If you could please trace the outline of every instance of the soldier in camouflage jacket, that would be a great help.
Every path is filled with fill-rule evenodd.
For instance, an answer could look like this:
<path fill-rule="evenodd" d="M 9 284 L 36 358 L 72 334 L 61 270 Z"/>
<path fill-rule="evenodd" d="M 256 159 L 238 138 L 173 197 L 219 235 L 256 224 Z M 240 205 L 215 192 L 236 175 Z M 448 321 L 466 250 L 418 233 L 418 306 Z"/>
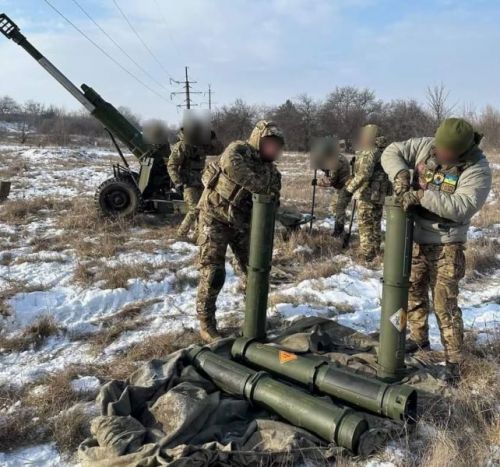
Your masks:
<path fill-rule="evenodd" d="M 262 120 L 257 123 L 248 140 L 232 142 L 225 150 L 218 161 L 209 164 L 203 175 L 204 190 L 199 203 L 199 232 L 198 236 L 200 277 L 197 296 L 197 312 L 200 323 L 200 335 L 205 341 L 210 342 L 219 337 L 215 317 L 217 297 L 225 281 L 225 258 L 228 245 L 232 249 L 240 270 L 246 277 L 249 249 L 249 233 L 252 202 L 251 193 L 274 194 L 278 202 L 281 186 L 281 176 L 274 162 L 280 155 L 284 142 L 280 129 L 272 122 Z"/>

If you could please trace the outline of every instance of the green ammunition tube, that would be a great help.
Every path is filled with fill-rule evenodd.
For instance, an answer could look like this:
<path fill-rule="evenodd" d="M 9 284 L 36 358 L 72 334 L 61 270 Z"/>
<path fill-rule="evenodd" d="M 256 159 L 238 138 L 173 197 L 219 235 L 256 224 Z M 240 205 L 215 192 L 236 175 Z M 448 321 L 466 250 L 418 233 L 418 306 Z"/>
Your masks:
<path fill-rule="evenodd" d="M 404 366 L 408 296 L 410 282 L 413 238 L 413 218 L 402 209 L 395 197 L 388 197 L 385 202 L 386 220 L 386 225 L 383 276 L 383 285 L 378 360 L 378 377 L 390 381 L 396 381 L 404 375 Z"/>
<path fill-rule="evenodd" d="M 313 396 L 296 388 L 275 380 L 268 374 L 264 372 L 257 372 L 244 366 L 213 353 L 210 349 L 196 346 L 188 351 L 188 358 L 194 366 L 224 392 L 244 398 L 250 402 L 277 414 L 293 425 L 306 429 L 326 440 L 348 449 L 355 453 L 360 451 L 366 454 L 367 450 L 366 446 L 370 445 L 371 450 L 376 448 L 370 439 L 367 422 L 358 414 L 350 409 Z"/>
<path fill-rule="evenodd" d="M 361 375 L 318 358 L 303 357 L 267 344 L 258 343 L 244 338 L 239 338 L 233 343 L 232 354 L 234 358 L 255 368 L 266 370 L 277 376 L 306 386 L 312 392 L 324 393 L 343 402 L 399 421 L 414 422 L 416 417 L 417 393 L 413 388 L 403 385 L 385 383 L 369 376 Z"/>
<path fill-rule="evenodd" d="M 243 327 L 243 335 L 249 338 L 264 339 L 266 335 L 266 328 L 268 296 L 274 236 L 276 201 L 274 195 L 253 194 L 252 199 L 253 203 L 252 208 L 249 259 L 247 279 L 244 326 Z"/>

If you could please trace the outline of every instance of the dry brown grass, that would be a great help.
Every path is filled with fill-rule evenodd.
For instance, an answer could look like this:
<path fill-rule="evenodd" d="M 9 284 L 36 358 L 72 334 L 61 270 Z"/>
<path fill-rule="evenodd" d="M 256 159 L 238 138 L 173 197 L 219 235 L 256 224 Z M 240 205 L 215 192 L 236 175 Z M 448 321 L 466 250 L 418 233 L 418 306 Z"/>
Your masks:
<path fill-rule="evenodd" d="M 86 438 L 90 436 L 90 422 L 92 417 L 81 407 L 78 406 L 62 412 L 55 417 L 51 429 L 52 438 L 56 443 L 59 450 L 71 457 L 76 451 L 78 447 Z"/>
<path fill-rule="evenodd" d="M 124 263 L 124 262 L 114 266 L 109 266 L 105 264 L 100 265 L 97 279 L 104 281 L 103 288 L 108 289 L 127 288 L 129 280 L 134 278 L 143 279 L 147 279 L 153 274 L 154 270 L 153 266 L 149 263 L 143 262 Z"/>
<path fill-rule="evenodd" d="M 90 395 L 83 393 L 75 393 L 71 387 L 71 381 L 82 373 L 83 367 L 71 367 L 48 376 L 37 384 L 42 390 L 34 391 L 35 385 L 28 385 L 21 389 L 17 388 L 4 387 L 0 388 L 0 403 L 2 408 L 11 408 L 18 400 L 22 403 L 5 415 L 0 415 L 0 451 L 7 451 L 31 444 L 35 444 L 54 439 L 59 442 L 58 447 L 62 450 L 67 449 L 68 456 L 74 454 L 74 449 L 84 438 L 90 417 L 78 409 L 68 412 L 76 403 L 87 400 Z"/>
<path fill-rule="evenodd" d="M 52 211 L 59 211 L 66 210 L 72 204 L 68 201 L 49 197 L 34 197 L 36 198 L 18 199 L 11 199 L 2 204 L 1 209 L 2 219 L 9 224 L 16 225 L 29 223 L 35 216 L 38 217 L 45 215 Z"/>
<path fill-rule="evenodd" d="M 127 288 L 129 279 L 150 279 L 156 269 L 151 263 L 145 262 L 121 262 L 112 266 L 103 261 L 90 260 L 92 261 L 79 261 L 76 266 L 73 275 L 73 282 L 82 286 L 91 286 L 99 283 L 100 287 L 104 289 L 108 289 Z"/>
<path fill-rule="evenodd" d="M 457 388 L 452 390 L 449 396 L 438 398 L 428 402 L 417 425 L 417 432 L 424 432 L 417 438 L 410 433 L 406 439 L 409 455 L 404 465 L 438 467 L 446 466 L 453 467 L 462 467 L 496 465 L 495 461 L 489 464 L 493 459 L 493 448 L 500 442 L 500 418 L 497 404 L 500 399 L 500 386 L 498 382 L 500 371 L 499 365 L 500 349 L 499 335 L 493 337 L 494 345 L 477 345 L 470 334 L 466 344 L 467 355 L 462 366 L 462 379 Z"/>
<path fill-rule="evenodd" d="M 42 251 L 53 251 L 58 252 L 63 251 L 69 248 L 68 240 L 69 242 L 68 236 L 62 235 L 55 236 L 35 236 L 29 240 L 28 245 L 31 246 L 33 253 L 36 253 Z"/>
<path fill-rule="evenodd" d="M 24 158 L 14 157 L 9 157 L 5 155 L 1 158 L 0 173 L 0 178 L 7 179 L 18 176 L 29 169 L 27 162 Z"/>
<path fill-rule="evenodd" d="M 161 300 L 154 299 L 130 304 L 117 312 L 100 320 L 101 328 L 97 333 L 94 333 L 87 337 L 86 342 L 91 344 L 93 353 L 100 353 L 106 347 L 120 337 L 123 333 L 141 328 L 147 324 L 149 320 L 142 319 L 141 314 L 145 308 Z"/>
<path fill-rule="evenodd" d="M 466 261 L 466 277 L 469 279 L 492 272 L 493 271 L 500 268 L 500 260 L 498 256 L 500 253 L 500 243 L 497 239 L 485 238 L 480 238 L 482 239 L 468 242 L 465 253 Z"/>
<path fill-rule="evenodd" d="M 31 349 L 38 349 L 45 342 L 48 337 L 58 334 L 61 330 L 52 317 L 47 315 L 45 315 L 40 317 L 35 321 L 24 329 L 20 334 L 13 337 L 8 337 L 0 335 L 0 349 L 5 352 L 19 352 Z"/>
<path fill-rule="evenodd" d="M 480 212 L 473 217 L 472 222 L 475 226 L 482 228 L 488 228 L 496 224 L 500 224 L 500 200 L 498 199 L 484 205 Z"/>
<path fill-rule="evenodd" d="M 186 329 L 179 332 L 171 332 L 163 334 L 151 336 L 151 338 L 140 343 L 136 344 L 127 350 L 127 358 L 133 361 L 146 361 L 151 359 L 155 359 L 163 358 L 169 354 L 182 348 L 184 348 L 196 343 L 202 343 L 201 339 L 198 333 L 190 329 Z"/>

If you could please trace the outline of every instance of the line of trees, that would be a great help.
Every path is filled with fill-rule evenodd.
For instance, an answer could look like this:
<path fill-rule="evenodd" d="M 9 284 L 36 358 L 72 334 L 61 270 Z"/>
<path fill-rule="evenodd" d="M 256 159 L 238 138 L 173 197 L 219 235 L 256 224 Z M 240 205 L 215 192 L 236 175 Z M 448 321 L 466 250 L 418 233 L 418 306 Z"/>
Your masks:
<path fill-rule="evenodd" d="M 485 134 L 484 146 L 500 150 L 500 111 L 489 105 L 479 113 L 470 105 L 458 110 L 456 104 L 450 103 L 449 94 L 444 84 L 427 88 L 425 104 L 412 99 L 402 99 L 385 102 L 377 98 L 373 91 L 350 86 L 338 87 L 321 100 L 315 100 L 304 93 L 277 106 L 251 105 L 239 99 L 214 111 L 212 115 L 214 129 L 224 143 L 237 139 L 246 139 L 258 119 L 267 118 L 275 121 L 284 129 L 288 150 L 307 151 L 315 137 L 333 134 L 343 139 L 354 140 L 359 128 L 366 123 L 375 123 L 381 126 L 389 141 L 402 140 L 416 136 L 432 135 L 441 120 L 452 115 L 464 116 L 481 132 Z M 21 105 L 7 96 L 0 99 L 0 137 L 2 130 L 1 122 L 11 123 L 17 128 L 16 137 L 22 142 L 35 138 L 42 143 L 69 144 L 74 141 L 92 143 L 103 137 L 102 125 L 86 112 L 68 112 L 32 101 Z M 140 119 L 127 108 L 119 107 L 120 111 L 135 124 L 140 126 Z M 171 143 L 175 141 L 176 127 L 170 126 Z"/>

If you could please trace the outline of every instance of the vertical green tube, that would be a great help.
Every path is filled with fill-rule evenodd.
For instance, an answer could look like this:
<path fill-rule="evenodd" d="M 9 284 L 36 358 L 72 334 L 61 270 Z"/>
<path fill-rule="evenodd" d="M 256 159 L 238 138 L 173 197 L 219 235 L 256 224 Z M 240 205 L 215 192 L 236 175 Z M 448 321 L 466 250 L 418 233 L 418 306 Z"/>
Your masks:
<path fill-rule="evenodd" d="M 269 280 L 272 258 L 275 222 L 276 201 L 274 195 L 253 194 L 252 198 L 253 204 L 252 209 L 250 243 L 246 293 L 245 314 L 243 333 L 245 337 L 261 340 L 266 337 L 266 320 L 269 286 Z"/>
<path fill-rule="evenodd" d="M 402 209 L 395 197 L 388 197 L 385 202 L 386 224 L 383 277 L 383 287 L 381 312 L 379 350 L 378 359 L 379 369 L 378 376 L 386 380 L 393 381 L 403 377 L 404 369 L 405 341 L 408 301 L 408 294 L 410 282 L 413 236 L 413 218 Z"/>

